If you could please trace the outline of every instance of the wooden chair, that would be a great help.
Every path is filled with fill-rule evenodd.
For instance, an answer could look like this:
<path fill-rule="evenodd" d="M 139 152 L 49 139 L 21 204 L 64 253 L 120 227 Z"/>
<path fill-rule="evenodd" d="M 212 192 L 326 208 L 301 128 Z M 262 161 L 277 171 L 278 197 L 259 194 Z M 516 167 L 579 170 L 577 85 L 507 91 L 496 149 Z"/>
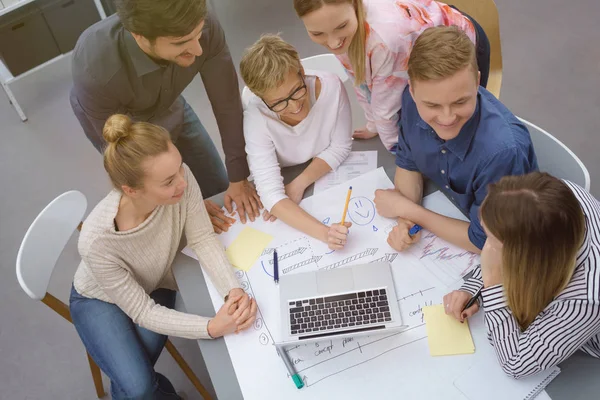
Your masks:
<path fill-rule="evenodd" d="M 87 198 L 79 191 L 69 191 L 57 197 L 40 212 L 27 231 L 22 241 L 16 260 L 16 272 L 19 283 L 28 296 L 35 300 L 40 300 L 65 319 L 72 323 L 71 317 L 68 306 L 47 291 L 51 276 L 59 257 L 75 229 L 81 229 L 81 221 L 87 208 Z M 169 339 L 165 347 L 204 399 L 211 399 L 210 395 Z M 88 359 L 98 399 L 105 396 L 100 370 L 88 353 Z"/>
<path fill-rule="evenodd" d="M 445 0 L 449 4 L 455 6 L 460 10 L 463 11 L 472 17 L 481 25 L 489 39 L 491 51 L 490 60 L 490 69 L 487 89 L 499 99 L 502 80 L 502 57 L 500 36 L 498 11 L 494 0 Z"/>

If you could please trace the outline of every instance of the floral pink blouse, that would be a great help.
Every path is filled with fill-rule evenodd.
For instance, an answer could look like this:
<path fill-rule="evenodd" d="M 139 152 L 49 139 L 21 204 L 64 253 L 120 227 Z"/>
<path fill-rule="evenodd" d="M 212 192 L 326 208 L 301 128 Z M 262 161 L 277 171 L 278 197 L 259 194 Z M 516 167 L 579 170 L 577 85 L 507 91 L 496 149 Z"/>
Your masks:
<path fill-rule="evenodd" d="M 386 148 L 390 149 L 398 142 L 398 112 L 401 107 L 401 98 L 408 81 L 407 67 L 410 50 L 419 33 L 430 27 L 444 25 L 448 26 L 455 25 L 465 31 L 474 44 L 476 40 L 475 30 L 470 20 L 458 11 L 443 3 L 431 0 L 363 0 L 367 25 L 365 82 L 355 88 L 358 100 L 364 110 L 368 129 L 372 132 L 377 132 Z M 354 76 L 347 53 L 337 56 L 351 77 Z"/>

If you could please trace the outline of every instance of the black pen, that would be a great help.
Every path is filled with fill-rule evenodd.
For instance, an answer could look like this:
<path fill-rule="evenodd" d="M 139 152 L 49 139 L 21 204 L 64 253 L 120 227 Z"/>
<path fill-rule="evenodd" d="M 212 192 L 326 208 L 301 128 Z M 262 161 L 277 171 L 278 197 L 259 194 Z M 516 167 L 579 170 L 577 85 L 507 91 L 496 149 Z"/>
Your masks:
<path fill-rule="evenodd" d="M 466 304 L 462 310 L 461 313 L 472 306 L 477 300 L 481 295 L 482 288 L 480 288 L 475 294 Z"/>
<path fill-rule="evenodd" d="M 277 283 L 279 282 L 279 278 L 278 261 L 277 251 L 275 249 L 274 252 L 274 259 L 273 257 L 274 272 L 273 277 L 274 275 L 274 282 Z"/>

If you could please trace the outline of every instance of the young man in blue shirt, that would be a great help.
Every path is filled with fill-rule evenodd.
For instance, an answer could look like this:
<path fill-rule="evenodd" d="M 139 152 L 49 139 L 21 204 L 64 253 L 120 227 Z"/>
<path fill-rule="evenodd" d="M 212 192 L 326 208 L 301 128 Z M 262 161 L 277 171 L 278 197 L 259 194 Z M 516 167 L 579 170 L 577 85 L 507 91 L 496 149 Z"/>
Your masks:
<path fill-rule="evenodd" d="M 415 42 L 408 63 L 409 85 L 402 94 L 401 128 L 396 159 L 395 189 L 376 191 L 375 202 L 379 215 L 398 219 L 398 224 L 389 235 L 388 242 L 396 251 L 403 251 L 420 239 L 420 234 L 410 236 L 409 229 L 417 224 L 449 242 L 478 254 L 487 239 L 479 221 L 479 208 L 487 193 L 487 186 L 504 176 L 525 174 L 537 170 L 537 161 L 528 130 L 506 107 L 484 88 L 480 87 L 474 46 L 467 36 L 456 27 L 436 27 L 425 30 Z M 432 180 L 470 219 L 470 223 L 441 215 L 421 207 L 423 184 L 423 175 Z"/>

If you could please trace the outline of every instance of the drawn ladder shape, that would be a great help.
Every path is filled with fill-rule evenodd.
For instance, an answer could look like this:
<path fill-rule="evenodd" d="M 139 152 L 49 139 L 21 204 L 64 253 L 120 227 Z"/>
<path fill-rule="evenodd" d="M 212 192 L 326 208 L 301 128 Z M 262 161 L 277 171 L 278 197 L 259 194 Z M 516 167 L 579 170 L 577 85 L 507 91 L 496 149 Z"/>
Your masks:
<path fill-rule="evenodd" d="M 283 255 L 278 255 L 278 260 L 281 261 L 283 260 L 291 257 L 298 254 L 302 254 L 306 249 L 305 247 L 301 247 L 297 249 L 288 253 L 282 254 Z M 269 260 L 270 265 L 271 264 L 273 264 L 273 260 Z"/>
<path fill-rule="evenodd" d="M 282 270 L 282 273 L 285 274 L 291 271 L 299 268 L 309 264 L 318 262 L 322 257 L 323 256 L 314 256 L 309 259 L 293 265 Z"/>
<path fill-rule="evenodd" d="M 366 250 L 365 251 L 354 255 L 342 260 L 324 267 L 322 270 L 329 270 L 334 269 L 354 261 L 368 256 L 374 255 L 379 249 L 375 248 L 371 248 Z"/>
<path fill-rule="evenodd" d="M 390 263 L 391 263 L 395 260 L 398 255 L 397 253 L 387 253 L 382 257 L 371 261 L 371 263 L 387 261 Z"/>

